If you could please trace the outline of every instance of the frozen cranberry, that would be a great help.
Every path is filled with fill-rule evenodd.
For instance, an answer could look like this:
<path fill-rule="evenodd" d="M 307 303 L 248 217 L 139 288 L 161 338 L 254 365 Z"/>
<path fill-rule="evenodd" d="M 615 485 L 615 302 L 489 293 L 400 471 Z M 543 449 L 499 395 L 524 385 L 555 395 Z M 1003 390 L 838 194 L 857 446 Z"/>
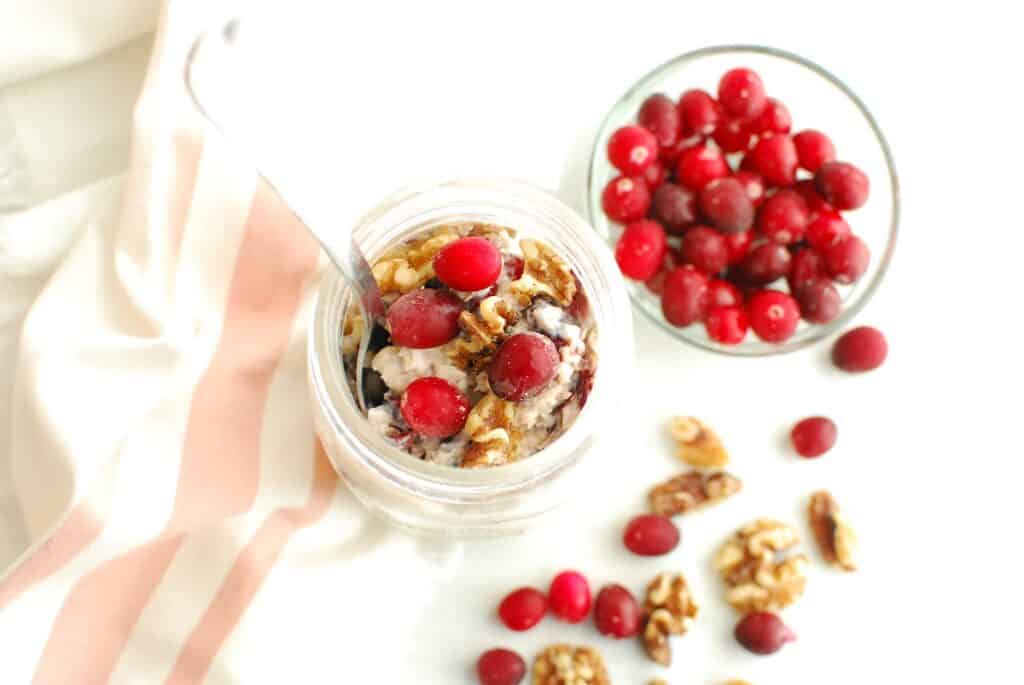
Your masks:
<path fill-rule="evenodd" d="M 499 617 L 506 627 L 515 631 L 525 631 L 536 625 L 543 617 L 547 611 L 547 599 L 541 591 L 530 587 L 523 587 L 512 592 L 501 601 L 498 610 Z"/>
<path fill-rule="evenodd" d="M 452 436 L 461 431 L 468 415 L 470 407 L 469 400 L 462 391 L 442 378 L 430 376 L 418 378 L 409 384 L 401 398 L 400 407 L 402 416 L 412 429 L 423 436 L 435 438 L 444 438 Z"/>
<path fill-rule="evenodd" d="M 570 623 L 578 623 L 584 620 L 589 613 L 591 606 L 591 593 L 589 585 L 585 577 L 576 571 L 565 571 L 555 576 L 549 588 L 548 600 L 552 613 L 557 617 Z"/>
<path fill-rule="evenodd" d="M 819 457 L 831 449 L 837 441 L 837 427 L 833 421 L 825 417 L 818 416 L 802 419 L 791 429 L 790 437 L 794 450 L 801 456 L 808 458 Z"/>
<path fill-rule="evenodd" d="M 716 228 L 725 233 L 735 233 L 745 231 L 752 226 L 755 212 L 753 204 L 743 184 L 735 178 L 721 178 L 710 181 L 701 191 L 699 198 L 701 211 Z"/>
<path fill-rule="evenodd" d="M 398 298 L 387 310 L 386 318 L 393 344 L 398 346 L 419 349 L 437 347 L 454 338 L 459 332 L 458 319 L 463 309 L 463 302 L 452 294 L 444 291 L 431 289 L 422 289 L 412 291 Z"/>
<path fill-rule="evenodd" d="M 694 266 L 698 269 L 708 274 L 716 274 L 724 270 L 728 264 L 728 251 L 723 235 L 712 228 L 705 226 L 694 226 L 682 238 L 679 252 L 683 262 Z"/>
<path fill-rule="evenodd" d="M 791 130 L 792 120 L 788 108 L 780 101 L 774 98 L 768 98 L 761 114 L 751 122 L 750 127 L 753 134 L 778 134 L 787 133 Z"/>
<path fill-rule="evenodd" d="M 691 135 L 696 134 L 704 136 L 712 135 L 721 117 L 720 106 L 709 93 L 703 90 L 695 89 L 684 92 L 679 99 L 678 108 L 684 135 Z"/>
<path fill-rule="evenodd" d="M 725 117 L 718 123 L 712 137 L 721 150 L 727 153 L 734 153 L 749 150 L 755 133 L 751 129 L 749 121 L 736 117 Z"/>
<path fill-rule="evenodd" d="M 761 139 L 747 156 L 751 161 L 754 169 L 760 173 L 768 185 L 782 187 L 793 185 L 798 164 L 796 149 L 790 136 L 783 134 Z"/>
<path fill-rule="evenodd" d="M 720 152 L 705 145 L 698 145 L 685 151 L 680 158 L 677 167 L 677 178 L 681 184 L 695 190 L 699 191 L 709 182 L 717 178 L 723 178 L 730 174 L 729 166 Z"/>
<path fill-rule="evenodd" d="M 739 264 L 745 260 L 753 241 L 753 231 L 745 231 L 738 233 L 728 234 L 724 236 L 728 254 L 728 262 L 730 266 Z"/>
<path fill-rule="evenodd" d="M 638 124 L 652 133 L 661 148 L 671 147 L 680 139 L 681 125 L 680 116 L 675 102 L 665 94 L 657 93 L 648 97 L 641 106 L 638 115 Z"/>
<path fill-rule="evenodd" d="M 618 176 L 612 179 L 606 186 L 602 194 L 602 206 L 607 216 L 614 221 L 626 222 L 642 218 L 646 215 L 651 203 L 650 192 L 642 178 Z"/>
<path fill-rule="evenodd" d="M 526 672 L 526 664 L 523 658 L 516 652 L 502 648 L 496 648 L 483 653 L 479 658 L 476 666 L 477 674 L 480 685 L 517 685 L 522 682 Z"/>
<path fill-rule="evenodd" d="M 813 179 L 804 179 L 797 182 L 792 188 L 801 195 L 807 204 L 813 218 L 819 214 L 829 212 L 835 212 L 835 210 L 824 198 L 818 191 L 815 183 Z"/>
<path fill-rule="evenodd" d="M 644 127 L 632 125 L 628 125 L 618 129 L 610 136 L 607 148 L 608 157 L 612 164 L 625 175 L 630 176 L 639 175 L 657 158 L 658 150 L 658 143 L 654 135 Z"/>
<path fill-rule="evenodd" d="M 722 108 L 735 116 L 746 118 L 752 118 L 761 114 L 767 103 L 765 88 L 759 76 L 752 70 L 745 68 L 738 68 L 727 71 L 721 78 L 718 87 L 718 98 Z"/>
<path fill-rule="evenodd" d="M 596 597 L 594 615 L 595 625 L 601 634 L 615 638 L 625 638 L 634 636 L 639 633 L 642 613 L 638 602 L 629 590 L 618 584 L 612 584 L 602 588 Z"/>
<path fill-rule="evenodd" d="M 733 177 L 742 184 L 747 194 L 755 208 L 761 205 L 765 198 L 765 188 L 763 180 L 757 172 L 745 170 L 739 170 Z"/>
<path fill-rule="evenodd" d="M 654 219 L 660 222 L 665 229 L 671 233 L 680 234 L 697 220 L 697 194 L 691 190 L 672 183 L 665 183 L 654 192 L 651 204 L 651 214 Z"/>
<path fill-rule="evenodd" d="M 842 303 L 841 297 L 830 279 L 823 277 L 818 277 L 805 280 L 792 292 L 798 302 L 802 318 L 811 323 L 824 324 L 836 319 L 841 309 Z"/>
<path fill-rule="evenodd" d="M 488 378 L 493 392 L 503 399 L 515 402 L 532 397 L 545 387 L 553 379 L 559 360 L 559 354 L 551 339 L 541 334 L 533 332 L 515 334 L 503 342 L 495 353 L 488 367 Z"/>
<path fill-rule="evenodd" d="M 751 652 L 761 655 L 767 655 L 775 653 L 786 644 L 795 640 L 797 636 L 782 621 L 776 614 L 765 612 L 752 612 L 741 619 L 735 628 L 734 634 L 737 641 L 745 648 Z"/>
<path fill-rule="evenodd" d="M 754 294 L 747 302 L 747 313 L 750 325 L 759 338 L 769 343 L 780 343 L 790 338 L 795 331 L 800 319 L 799 306 L 793 297 L 783 292 L 771 290 L 764 290 Z"/>
<path fill-rule="evenodd" d="M 434 258 L 433 266 L 437 276 L 443 283 L 454 290 L 465 291 L 478 291 L 489 287 L 497 281 L 502 271 L 503 261 L 500 252 L 494 244 L 482 237 L 465 237 L 443 246 Z"/>
<path fill-rule="evenodd" d="M 709 338 L 721 344 L 728 345 L 735 345 L 741 343 L 746 336 L 748 328 L 748 321 L 744 308 L 740 306 L 717 306 L 709 309 L 704 322 Z"/>
<path fill-rule="evenodd" d="M 792 253 L 791 263 L 787 278 L 789 286 L 791 292 L 795 293 L 806 283 L 815 279 L 827 277 L 824 261 L 820 253 L 812 248 L 803 248 Z"/>
<path fill-rule="evenodd" d="M 616 244 L 615 257 L 622 273 L 630 278 L 644 281 L 654 276 L 662 264 L 666 251 L 666 238 L 664 230 L 657 222 L 649 220 L 640 220 L 627 225 Z"/>
<path fill-rule="evenodd" d="M 772 242 L 765 242 L 752 246 L 742 264 L 744 276 L 752 285 L 766 285 L 786 275 L 791 267 L 791 256 L 789 250 L 785 246 Z"/>
<path fill-rule="evenodd" d="M 863 372 L 875 369 L 882 365 L 887 356 L 888 348 L 887 342 L 883 334 L 877 329 L 867 326 L 862 326 L 846 332 L 836 341 L 832 351 L 832 359 L 835 365 L 846 372 Z"/>
<path fill-rule="evenodd" d="M 743 302 L 743 296 L 740 290 L 734 285 L 728 281 L 721 279 L 713 279 L 709 281 L 707 288 L 707 305 L 709 308 L 718 307 L 729 307 L 741 305 Z"/>
<path fill-rule="evenodd" d="M 669 272 L 665 280 L 662 297 L 662 312 L 668 322 L 676 327 L 684 327 L 702 319 L 706 311 L 708 278 L 691 266 L 680 266 Z"/>
<path fill-rule="evenodd" d="M 651 278 L 644 282 L 650 292 L 659 295 L 663 294 L 665 278 L 670 271 L 678 265 L 679 261 L 678 254 L 673 250 L 667 249 L 662 265 L 657 273 Z"/>
<path fill-rule="evenodd" d="M 807 129 L 796 134 L 793 139 L 797 152 L 800 167 L 812 173 L 816 173 L 823 164 L 835 160 L 836 156 L 836 150 L 831 140 L 822 132 L 811 129 Z"/>
<path fill-rule="evenodd" d="M 763 236 L 769 240 L 783 245 L 787 245 L 803 239 L 810 216 L 809 210 L 806 203 L 798 193 L 792 190 L 786 189 L 778 192 L 767 199 L 758 211 L 757 222 L 758 228 Z"/>
<path fill-rule="evenodd" d="M 504 265 L 504 269 L 506 274 L 510 280 L 517 280 L 522 277 L 525 266 L 524 261 L 521 257 L 514 255 L 510 255 L 505 258 Z"/>
<path fill-rule="evenodd" d="M 818 190 L 827 201 L 838 210 L 854 210 L 864 205 L 868 198 L 869 192 L 869 179 L 861 170 L 849 163 L 834 161 L 830 161 L 822 165 L 815 174 L 815 182 Z"/>
<path fill-rule="evenodd" d="M 679 530 L 671 520 L 667 517 L 655 514 L 646 514 L 637 516 L 630 520 L 625 529 L 623 536 L 623 542 L 626 547 L 635 554 L 643 556 L 658 556 L 666 554 L 674 549 L 678 544 L 680 537 Z"/>
<path fill-rule="evenodd" d="M 687 150 L 703 143 L 705 138 L 699 134 L 680 138 L 676 143 L 668 147 L 664 147 L 660 149 L 659 157 L 662 162 L 670 168 L 675 168 L 681 155 Z"/>
<path fill-rule="evenodd" d="M 870 252 L 865 242 L 855 235 L 850 235 L 825 248 L 822 252 L 828 272 L 835 281 L 844 284 L 851 284 L 858 280 L 867 269 L 870 259 Z"/>
<path fill-rule="evenodd" d="M 808 225 L 806 232 L 806 241 L 813 247 L 819 250 L 823 250 L 841 241 L 851 234 L 851 228 L 837 212 L 831 211 L 820 212 Z"/>

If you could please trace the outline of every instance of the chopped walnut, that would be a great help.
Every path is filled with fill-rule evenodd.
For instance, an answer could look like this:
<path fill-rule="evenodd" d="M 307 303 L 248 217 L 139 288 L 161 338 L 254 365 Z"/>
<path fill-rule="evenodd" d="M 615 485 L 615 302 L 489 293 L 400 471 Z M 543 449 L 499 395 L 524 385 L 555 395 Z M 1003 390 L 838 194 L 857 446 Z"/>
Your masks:
<path fill-rule="evenodd" d="M 497 345 L 505 336 L 507 327 L 516 322 L 517 314 L 500 296 L 490 296 L 479 302 L 478 315 L 468 311 L 461 312 L 459 319 L 459 327 L 467 337 L 458 337 L 445 347 L 445 352 L 455 365 L 460 368 L 475 372 L 484 368 Z"/>
<path fill-rule="evenodd" d="M 717 434 L 708 426 L 695 417 L 674 417 L 670 423 L 670 433 L 677 446 L 676 454 L 679 459 L 695 467 L 712 468 L 721 468 L 729 462 L 729 456 Z"/>
<path fill-rule="evenodd" d="M 847 571 L 854 571 L 857 567 L 857 554 L 858 550 L 857 537 L 845 516 L 830 493 L 826 491 L 819 491 L 812 494 L 808 510 L 810 526 L 821 553 L 827 563 Z"/>
<path fill-rule="evenodd" d="M 471 442 L 462 459 L 462 467 L 470 468 L 500 465 L 509 462 L 515 453 L 518 436 L 513 427 L 515 416 L 515 404 L 502 399 L 493 394 L 488 394 L 479 401 L 470 412 L 465 423 L 464 430 Z"/>
<path fill-rule="evenodd" d="M 668 641 L 668 635 L 684 635 L 692 626 L 700 611 L 682 574 L 660 573 L 648 586 L 644 606 L 646 621 L 642 635 L 644 646 L 650 658 L 661 665 L 668 666 L 671 662 L 671 650 Z"/>
<path fill-rule="evenodd" d="M 727 601 L 740 612 L 761 611 L 776 611 L 795 602 L 802 594 L 806 585 L 808 561 L 805 555 L 801 554 L 785 557 L 800 541 L 792 527 L 770 519 L 758 519 L 737 531 L 717 552 L 714 563 L 727 587 Z"/>
<path fill-rule="evenodd" d="M 364 320 L 361 312 L 355 307 L 350 307 L 344 320 L 342 331 L 342 353 L 345 355 L 352 355 L 357 353 L 361 342 L 364 328 Z"/>
<path fill-rule="evenodd" d="M 569 307 L 577 291 L 577 284 L 569 264 L 548 245 L 531 239 L 523 239 L 519 242 L 523 251 L 524 269 L 522 276 L 510 285 L 512 292 L 516 294 L 522 306 L 527 306 L 535 297 L 545 295 L 563 307 Z"/>
<path fill-rule="evenodd" d="M 447 226 L 431 232 L 423 237 L 415 239 L 401 245 L 379 259 L 372 267 L 372 272 L 382 294 L 395 293 L 405 293 L 418 288 L 434 277 L 433 260 L 442 247 L 460 237 L 455 227 Z"/>
<path fill-rule="evenodd" d="M 468 236 L 488 238 L 506 238 L 511 239 L 515 237 L 516 231 L 513 229 L 494 224 L 473 224 L 468 233 Z"/>
<path fill-rule="evenodd" d="M 533 685 L 610 685 L 611 681 L 600 653 L 590 647 L 559 644 L 547 647 L 536 657 L 533 668 Z"/>
<path fill-rule="evenodd" d="M 731 496 L 741 490 L 742 484 L 739 479 L 725 472 L 718 472 L 710 474 L 703 474 L 697 471 L 691 471 L 674 477 L 652 488 L 648 497 L 650 509 L 653 513 L 668 516 L 686 513 L 700 507 L 718 502 Z"/>

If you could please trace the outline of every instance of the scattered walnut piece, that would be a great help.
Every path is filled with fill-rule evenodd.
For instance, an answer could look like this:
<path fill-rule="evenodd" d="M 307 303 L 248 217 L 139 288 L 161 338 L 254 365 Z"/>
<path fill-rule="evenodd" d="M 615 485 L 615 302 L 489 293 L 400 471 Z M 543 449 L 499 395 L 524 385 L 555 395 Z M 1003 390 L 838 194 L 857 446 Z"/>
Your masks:
<path fill-rule="evenodd" d="M 710 468 L 722 468 L 729 462 L 729 456 L 717 434 L 708 426 L 695 417 L 674 417 L 670 423 L 670 433 L 677 446 L 676 454 L 679 459 L 695 467 Z"/>
<path fill-rule="evenodd" d="M 419 288 L 434 276 L 433 259 L 441 248 L 460 237 L 454 227 L 446 226 L 430 232 L 424 236 L 400 245 L 385 255 L 372 266 L 372 272 L 382 294 L 395 293 L 405 293 Z"/>
<path fill-rule="evenodd" d="M 445 352 L 455 365 L 472 373 L 482 370 L 486 365 L 497 345 L 505 336 L 507 327 L 516 321 L 517 315 L 506 301 L 498 296 L 489 296 L 479 303 L 477 314 L 467 311 L 460 313 L 459 326 L 466 337 L 458 337 L 444 348 Z"/>
<path fill-rule="evenodd" d="M 758 519 L 738 530 L 717 552 L 714 563 L 727 588 L 727 601 L 740 612 L 761 611 L 776 611 L 793 603 L 802 595 L 806 584 L 808 561 L 805 555 L 801 554 L 785 557 L 799 542 L 798 536 L 792 528 L 772 519 Z"/>
<path fill-rule="evenodd" d="M 706 474 L 696 471 L 690 471 L 674 477 L 652 488 L 648 497 L 650 512 L 666 516 L 683 514 L 703 506 L 716 503 L 733 495 L 741 490 L 742 484 L 739 479 L 725 472 Z"/>
<path fill-rule="evenodd" d="M 694 599 L 683 574 L 660 573 L 648 584 L 644 605 L 644 611 L 646 618 L 642 639 L 648 656 L 657 663 L 666 666 L 671 664 L 671 651 L 668 639 L 669 635 L 684 635 L 692 626 L 699 613 L 699 608 Z"/>
<path fill-rule="evenodd" d="M 524 239 L 519 242 L 523 252 L 524 270 L 521 277 L 510 284 L 511 291 L 516 294 L 523 306 L 527 306 L 536 296 L 545 295 L 563 307 L 568 307 L 573 300 L 577 291 L 576 280 L 568 263 L 549 246 L 544 243 L 530 239 Z"/>
<path fill-rule="evenodd" d="M 611 681 L 600 653 L 591 647 L 559 644 L 547 647 L 536 657 L 533 668 L 533 685 L 610 685 Z"/>
<path fill-rule="evenodd" d="M 517 433 L 513 428 L 515 416 L 515 404 L 502 399 L 493 394 L 488 394 L 479 401 L 470 412 L 465 423 L 464 430 L 471 442 L 463 456 L 461 467 L 469 468 L 492 466 L 508 463 L 516 452 Z"/>
<path fill-rule="evenodd" d="M 822 556 L 827 563 L 847 571 L 854 571 L 857 567 L 857 554 L 858 550 L 857 537 L 845 516 L 832 496 L 828 491 L 818 491 L 811 495 L 808 511 L 810 526 Z"/>

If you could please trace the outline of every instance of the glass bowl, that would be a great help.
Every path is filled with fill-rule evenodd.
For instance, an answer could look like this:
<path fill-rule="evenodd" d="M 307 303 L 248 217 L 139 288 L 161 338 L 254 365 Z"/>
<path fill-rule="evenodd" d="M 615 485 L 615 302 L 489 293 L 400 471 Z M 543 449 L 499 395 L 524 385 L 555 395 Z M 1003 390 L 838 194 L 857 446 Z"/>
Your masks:
<path fill-rule="evenodd" d="M 857 95 L 835 76 L 809 60 L 781 50 L 758 46 L 737 45 L 708 47 L 683 54 L 659 66 L 636 82 L 611 109 L 601 126 L 592 151 L 587 187 L 587 208 L 592 225 L 612 247 L 623 227 L 605 217 L 600 197 L 607 182 L 618 174 L 607 159 L 606 148 L 609 136 L 620 127 L 634 122 L 641 103 L 651 94 L 662 92 L 675 100 L 686 89 L 699 88 L 715 93 L 720 76 L 729 69 L 742 66 L 758 71 L 769 94 L 787 104 L 793 117 L 793 133 L 809 127 L 820 130 L 832 137 L 839 159 L 853 163 L 867 174 L 871 182 L 870 197 L 863 208 L 843 214 L 855 233 L 865 241 L 871 252 L 871 262 L 865 274 L 853 286 L 837 286 L 843 301 L 842 313 L 826 325 L 814 325 L 801 321 L 796 333 L 781 345 L 762 342 L 751 331 L 743 343 L 729 347 L 711 340 L 700 323 L 682 329 L 670 325 L 661 314 L 660 299 L 639 282 L 627 283 L 634 305 L 669 334 L 685 342 L 712 351 L 741 356 L 760 356 L 789 352 L 803 348 L 847 326 L 877 290 L 888 267 L 894 251 L 899 219 L 899 186 L 891 151 L 877 122 Z M 769 287 L 786 290 L 784 280 Z M 803 172 L 797 178 L 810 178 L 810 174 Z"/>

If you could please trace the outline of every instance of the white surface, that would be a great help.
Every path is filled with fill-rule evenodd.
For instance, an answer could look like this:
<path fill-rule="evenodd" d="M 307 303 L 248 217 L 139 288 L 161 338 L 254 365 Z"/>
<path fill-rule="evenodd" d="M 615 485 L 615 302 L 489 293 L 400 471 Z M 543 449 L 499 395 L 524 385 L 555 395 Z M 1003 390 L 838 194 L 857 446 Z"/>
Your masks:
<path fill-rule="evenodd" d="M 576 6 L 565 4 L 454 7 L 434 3 L 356 20 L 360 29 L 345 32 L 346 48 L 365 57 L 345 64 L 379 86 L 375 92 L 338 87 L 338 97 L 359 108 L 375 155 L 351 178 L 336 168 L 323 168 L 324 180 L 344 178 L 332 214 L 363 211 L 385 191 L 427 170 L 506 173 L 557 186 L 579 206 L 591 133 L 606 110 L 638 75 L 680 51 L 717 42 L 759 42 L 803 54 L 833 71 L 865 99 L 890 138 L 903 184 L 904 214 L 899 248 L 889 278 L 859 321 L 882 326 L 890 338 L 891 359 L 880 372 L 843 378 L 826 363 L 827 346 L 772 360 L 736 360 L 682 348 L 645 321 L 637 321 L 638 367 L 633 387 L 622 389 L 623 420 L 591 456 L 593 486 L 541 529 L 517 539 L 466 544 L 450 561 L 448 577 L 424 612 L 394 619 L 417 624 L 418 641 L 392 646 L 407 671 L 401 682 L 470 684 L 470 665 L 481 650 L 500 643 L 529 655 L 549 641 L 590 642 L 606 655 L 615 683 L 642 683 L 660 672 L 633 641 L 610 643 L 591 628 L 547 621 L 529 634 L 510 634 L 495 621 L 494 608 L 505 591 L 526 583 L 543 587 L 557 570 L 571 566 L 585 572 L 595 585 L 618 581 L 637 591 L 660 569 L 682 569 L 694 586 L 705 612 L 692 634 L 675 643 L 676 664 L 665 676 L 671 684 L 720 683 L 731 676 L 755 683 L 991 682 L 1017 678 L 1015 617 L 1023 607 L 1015 585 L 1021 448 L 1011 428 L 1021 405 L 1015 389 L 1024 376 L 1015 344 L 1021 332 L 1015 288 L 1022 242 L 1019 203 L 1022 103 L 1015 21 L 996 4 L 977 3 L 958 11 L 897 6 L 844 8 L 841 16 L 826 16 L 818 3 L 787 10 L 784 2 L 744 10 L 733 4 Z M 862 534 L 865 569 L 853 575 L 835 574 L 816 563 L 806 598 L 784 614 L 801 639 L 772 658 L 754 658 L 737 649 L 729 634 L 735 619 L 708 564 L 715 546 L 736 526 L 757 515 L 775 515 L 801 524 L 805 495 L 817 487 L 832 488 Z M 673 413 L 694 413 L 708 420 L 725 438 L 747 490 L 729 504 L 682 520 L 683 542 L 671 556 L 655 560 L 631 557 L 618 542 L 624 520 L 642 507 L 646 487 L 677 470 L 661 425 Z M 840 425 L 840 445 L 817 463 L 798 461 L 783 446 L 790 423 L 809 413 L 829 413 Z M 340 648 L 336 674 L 323 674 L 323 682 L 369 675 L 346 671 L 344 651 L 387 636 L 364 636 L 356 619 L 300 629 L 336 632 Z M 244 653 L 247 673 L 275 672 L 280 653 Z M 354 17 L 311 20 L 310 26 L 341 31 Z M 276 590 L 303 604 L 302 586 Z M 390 104 L 384 111 L 367 108 L 367 99 Z M 400 567 L 381 572 L 402 583 Z"/>

